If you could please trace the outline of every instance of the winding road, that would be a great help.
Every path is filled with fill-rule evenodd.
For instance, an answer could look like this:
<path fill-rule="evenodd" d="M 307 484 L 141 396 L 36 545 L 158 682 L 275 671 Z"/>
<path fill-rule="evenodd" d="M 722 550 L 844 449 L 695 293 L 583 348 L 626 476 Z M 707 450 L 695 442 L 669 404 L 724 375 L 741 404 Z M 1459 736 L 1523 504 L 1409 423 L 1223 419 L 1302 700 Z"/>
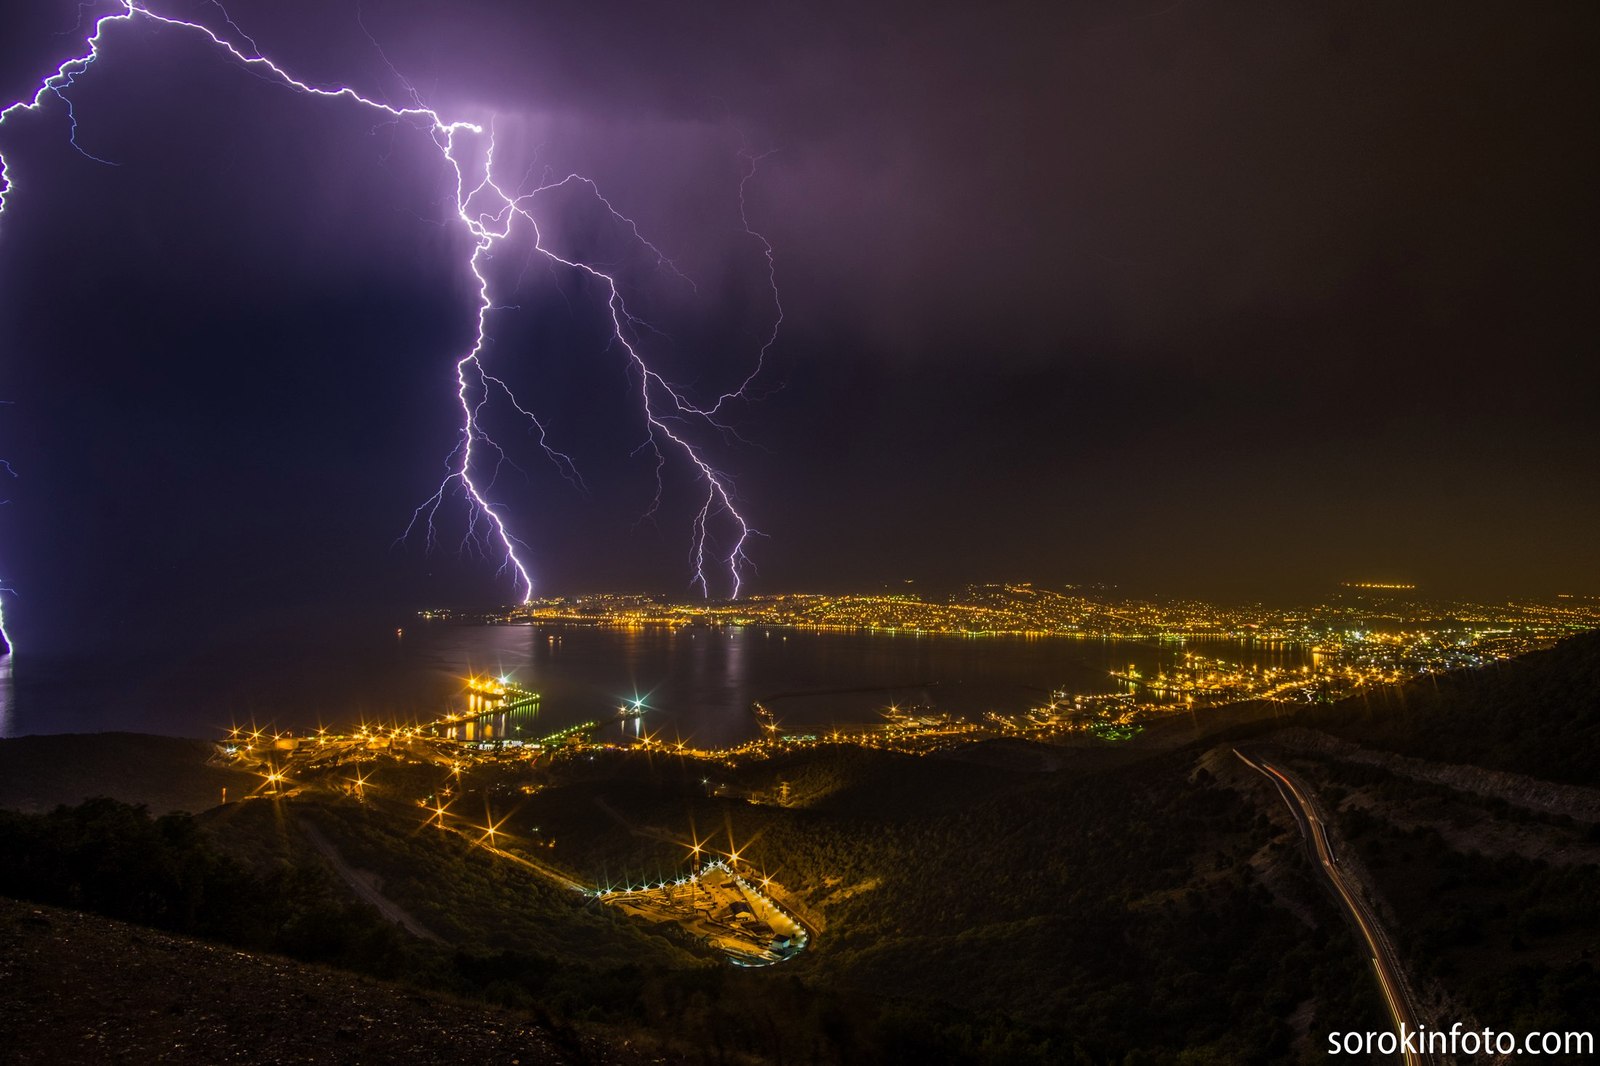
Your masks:
<path fill-rule="evenodd" d="M 1365 940 L 1373 967 L 1398 1037 L 1418 1032 L 1418 1014 L 1392 944 L 1373 912 L 1356 890 L 1356 886 L 1339 865 L 1329 840 L 1323 818 L 1309 791 L 1288 772 L 1263 759 L 1253 759 L 1236 749 L 1232 750 L 1243 762 L 1272 781 L 1299 824 L 1302 833 L 1319 864 L 1320 870 Z M 1423 1066 L 1432 1062 L 1431 1057 L 1419 1051 L 1401 1050 L 1406 1066 Z"/>

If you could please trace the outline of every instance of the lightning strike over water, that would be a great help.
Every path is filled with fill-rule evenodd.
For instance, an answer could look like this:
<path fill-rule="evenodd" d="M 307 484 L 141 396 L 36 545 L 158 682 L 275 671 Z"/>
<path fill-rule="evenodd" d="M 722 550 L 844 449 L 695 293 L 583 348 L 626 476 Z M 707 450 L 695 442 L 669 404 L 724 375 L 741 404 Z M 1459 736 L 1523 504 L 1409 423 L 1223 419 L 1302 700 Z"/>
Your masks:
<path fill-rule="evenodd" d="M 14 590 L 0 582 L 0 646 L 0 660 L 6 659 L 13 650 L 13 646 L 11 636 L 6 626 L 4 607 L 4 597 L 14 595 Z M 9 460 L 0 459 L 0 466 L 6 475 L 12 478 L 18 477 Z M 0 500 L 0 506 L 10 503 L 9 499 Z"/>
<path fill-rule="evenodd" d="M 548 247 L 534 208 L 539 197 L 580 185 L 597 205 L 660 265 L 693 286 L 664 253 L 586 177 L 574 173 L 526 191 L 504 183 L 496 173 L 494 125 L 448 119 L 424 103 L 414 87 L 399 74 L 362 22 L 362 30 L 411 99 L 410 106 L 395 106 L 344 85 L 318 86 L 299 79 L 265 55 L 219 4 L 214 4 L 224 30 L 157 12 L 131 0 L 118 0 L 115 10 L 94 20 L 81 54 L 68 59 L 41 80 L 35 93 L 0 110 L 0 126 L 24 113 L 42 112 L 54 99 L 66 109 L 71 146 L 88 159 L 113 166 L 78 143 L 79 118 L 68 95 L 76 80 L 88 74 L 118 26 L 141 20 L 199 36 L 256 76 L 292 91 L 372 111 L 427 136 L 452 176 L 455 218 L 473 243 L 467 263 L 476 293 L 475 325 L 470 346 L 455 362 L 455 395 L 461 425 L 439 486 L 415 511 L 402 539 L 421 529 L 431 550 L 437 543 L 435 520 L 447 500 L 459 495 L 468 509 L 463 547 L 473 546 L 501 560 L 500 572 L 510 578 L 524 603 L 533 597 L 534 579 L 524 558 L 526 550 L 489 494 L 506 454 L 484 426 L 489 405 L 503 401 L 528 425 L 542 451 L 562 475 L 581 489 L 584 485 L 573 458 L 549 445 L 544 424 L 484 362 L 491 314 L 497 310 L 486 265 L 495 252 L 525 229 L 535 251 L 551 264 L 598 281 L 604 293 L 612 343 L 620 348 L 636 381 L 645 438 L 639 449 L 648 449 L 655 459 L 656 493 L 645 515 L 653 515 L 662 503 L 664 467 L 675 455 L 699 481 L 704 493 L 691 528 L 692 583 L 707 597 L 724 588 L 737 599 L 751 563 L 745 549 L 756 531 L 738 508 L 733 480 L 709 461 L 686 427 L 738 436 L 721 413 L 730 402 L 745 398 L 761 372 L 783 322 L 771 243 L 750 227 L 744 194 L 763 157 L 746 153 L 738 190 L 739 217 L 745 234 L 760 243 L 776 317 L 751 370 L 738 387 L 701 406 L 649 364 L 642 350 L 642 335 L 653 328 L 629 312 L 615 272 Z M 0 220 L 20 187 L 8 160 L 0 153 Z M 0 613 L 0 638 L 10 644 Z"/>

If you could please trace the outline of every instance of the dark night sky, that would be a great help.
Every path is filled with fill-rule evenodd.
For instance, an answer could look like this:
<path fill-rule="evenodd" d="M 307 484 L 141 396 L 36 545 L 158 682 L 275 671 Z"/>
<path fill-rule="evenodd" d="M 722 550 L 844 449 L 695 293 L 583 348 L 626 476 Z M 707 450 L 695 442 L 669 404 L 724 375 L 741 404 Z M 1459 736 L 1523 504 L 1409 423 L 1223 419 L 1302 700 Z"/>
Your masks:
<path fill-rule="evenodd" d="M 1451 593 L 1600 591 L 1600 453 L 1593 77 L 1599 20 L 1593 5 L 1184 3 L 695 5 L 364 0 L 366 25 L 430 103 L 447 115 L 497 120 L 508 161 L 586 173 L 699 283 L 697 294 L 607 237 L 591 205 L 551 199 L 548 231 L 562 247 L 614 261 L 657 326 L 660 365 L 710 395 L 739 379 L 770 320 L 758 245 L 738 225 L 740 149 L 773 150 L 749 186 L 749 217 L 774 243 L 787 320 L 757 402 L 736 411 L 747 446 L 713 446 L 760 529 L 752 591 L 875 587 L 886 580 L 1108 580 L 1138 589 L 1234 597 L 1317 592 L 1346 577 L 1405 577 Z M 110 31 L 104 56 L 73 89 L 81 145 L 115 167 L 73 153 L 61 103 L 0 128 L 15 187 L 0 232 L 0 451 L 19 471 L 0 516 L 0 573 L 15 590 L 7 620 L 38 643 L 133 639 L 200 612 L 279 621 L 304 608 L 498 601 L 511 592 L 483 562 L 392 546 L 452 447 L 452 366 L 472 328 L 465 241 L 443 213 L 444 173 L 422 135 L 257 80 L 184 34 L 135 26 Z M 494 267 L 517 309 L 496 317 L 490 361 L 538 409 L 591 486 L 580 494 L 524 448 L 496 490 L 547 592 L 629 587 L 686 594 L 692 487 L 676 472 L 656 520 L 639 523 L 652 491 L 624 362 L 606 347 L 597 290 L 510 250 Z M 236 0 L 232 18 L 297 76 L 398 99 L 401 88 L 359 28 L 356 2 Z M 0 90 L 9 102 L 74 49 L 75 3 L 8 4 L 0 24 Z M 215 8 L 173 0 L 157 9 L 215 19 Z"/>

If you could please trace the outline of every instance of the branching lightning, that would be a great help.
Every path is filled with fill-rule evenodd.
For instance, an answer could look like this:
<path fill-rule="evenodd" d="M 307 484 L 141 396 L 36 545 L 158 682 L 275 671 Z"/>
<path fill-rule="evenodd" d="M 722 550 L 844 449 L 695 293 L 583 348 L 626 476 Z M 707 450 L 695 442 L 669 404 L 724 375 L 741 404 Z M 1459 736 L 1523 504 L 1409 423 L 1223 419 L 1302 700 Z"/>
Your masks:
<path fill-rule="evenodd" d="M 534 250 L 551 264 L 587 276 L 602 285 L 613 344 L 624 353 L 636 385 L 645 438 L 640 447 L 655 456 L 656 495 L 645 514 L 654 514 L 662 501 L 662 473 L 671 456 L 686 464 L 705 492 L 690 531 L 694 583 L 705 596 L 725 588 L 737 599 L 751 563 L 745 549 L 756 532 L 738 508 L 734 484 L 691 439 L 692 427 L 733 434 L 722 412 L 731 402 L 745 397 L 761 372 L 783 322 L 771 243 L 749 226 L 745 190 L 763 157 L 746 153 L 739 188 L 739 214 L 746 234 L 758 241 L 766 261 L 776 319 L 756 358 L 754 368 L 736 388 L 700 405 L 648 364 L 641 336 L 651 328 L 629 312 L 615 274 L 547 246 L 535 208 L 540 197 L 578 184 L 662 266 L 682 277 L 675 264 L 587 178 L 574 173 L 526 191 L 505 185 L 496 173 L 494 126 L 447 118 L 425 104 L 415 88 L 394 67 L 362 21 L 361 28 L 412 102 L 396 107 L 344 85 L 318 86 L 302 81 L 277 64 L 215 3 L 223 29 L 158 13 L 134 0 L 114 0 L 116 9 L 94 21 L 81 54 L 66 60 L 41 80 L 34 95 L 0 110 L 0 126 L 19 113 L 40 111 L 55 99 L 66 109 L 71 144 L 87 158 L 108 164 L 78 143 L 78 118 L 69 95 L 76 79 L 86 75 L 107 44 L 107 34 L 120 25 L 141 20 L 197 35 L 257 76 L 295 92 L 373 111 L 426 135 L 453 176 L 456 219 L 473 241 L 466 265 L 475 279 L 476 307 L 473 341 L 453 365 L 461 429 L 437 489 L 413 514 L 404 536 L 421 530 L 431 550 L 436 543 L 435 518 L 448 499 L 458 495 L 468 508 L 464 546 L 475 546 L 496 557 L 524 603 L 532 597 L 535 583 L 523 556 L 526 551 L 489 495 L 506 454 L 484 427 L 486 408 L 502 401 L 526 423 L 551 463 L 576 486 L 584 484 L 572 457 L 549 445 L 544 424 L 484 362 L 491 314 L 497 310 L 486 265 L 496 250 L 526 229 Z M 7 160 L 0 154 L 0 219 L 17 189 Z"/>

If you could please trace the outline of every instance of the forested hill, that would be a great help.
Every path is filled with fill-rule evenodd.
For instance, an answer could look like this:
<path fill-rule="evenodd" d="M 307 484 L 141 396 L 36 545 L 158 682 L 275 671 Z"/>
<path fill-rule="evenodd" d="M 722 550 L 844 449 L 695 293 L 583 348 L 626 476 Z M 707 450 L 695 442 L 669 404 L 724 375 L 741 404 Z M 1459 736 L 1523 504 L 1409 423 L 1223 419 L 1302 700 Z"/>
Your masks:
<path fill-rule="evenodd" d="M 129 733 L 102 733 L 28 736 L 0 739 L 0 808 L 43 813 L 61 804 L 74 805 L 94 797 L 109 797 L 145 806 L 155 814 L 179 810 L 201 812 L 221 803 L 225 794 L 237 800 L 259 788 L 259 776 L 208 764 L 213 745 L 208 741 Z"/>
<path fill-rule="evenodd" d="M 1465 763 L 1564 783 L 1593 786 L 1600 781 L 1600 630 L 1577 635 L 1552 648 L 1481 668 L 1416 680 L 1404 685 L 1352 698 L 1304 715 L 1305 724 L 1368 746 L 1386 748 L 1401 754 L 1448 763 Z"/>

